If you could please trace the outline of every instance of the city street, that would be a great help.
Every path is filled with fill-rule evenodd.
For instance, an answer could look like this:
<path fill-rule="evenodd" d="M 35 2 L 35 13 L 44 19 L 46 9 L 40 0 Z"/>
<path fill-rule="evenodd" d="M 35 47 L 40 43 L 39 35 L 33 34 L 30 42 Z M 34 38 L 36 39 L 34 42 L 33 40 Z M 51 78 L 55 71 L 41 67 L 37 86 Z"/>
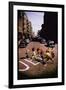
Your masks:
<path fill-rule="evenodd" d="M 23 59 L 24 56 L 25 58 L 26 49 L 29 50 L 29 56 L 31 56 L 32 51 L 31 51 L 34 46 L 35 49 L 39 48 L 45 53 L 47 49 L 46 45 L 45 47 L 44 44 L 42 44 L 38 42 L 30 42 L 27 46 L 26 48 L 20 48 L 18 49 L 19 53 L 19 61 L 18 59 L 19 65 L 19 70 L 18 68 L 19 72 L 18 75 L 18 79 L 23 79 L 38 78 L 48 78 L 57 77 L 57 71 L 58 67 L 57 69 L 58 65 L 58 50 L 57 52 L 58 48 L 57 43 L 53 49 L 53 51 L 55 55 L 53 62 L 50 60 L 45 63 L 47 64 L 42 64 L 41 62 L 35 61 L 31 59 L 27 58 L 29 59 Z"/>

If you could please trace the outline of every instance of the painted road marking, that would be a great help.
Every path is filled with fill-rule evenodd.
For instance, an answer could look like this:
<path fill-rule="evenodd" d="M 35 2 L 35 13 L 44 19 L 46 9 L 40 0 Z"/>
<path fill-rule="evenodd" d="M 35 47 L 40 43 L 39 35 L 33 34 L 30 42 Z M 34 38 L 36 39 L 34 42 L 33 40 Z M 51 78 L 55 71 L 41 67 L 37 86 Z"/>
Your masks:
<path fill-rule="evenodd" d="M 26 68 L 24 69 L 19 69 L 19 71 L 26 71 L 31 67 L 29 65 L 21 61 L 18 62 L 26 66 Z M 35 66 L 36 65 L 37 65 L 41 62 L 33 63 L 32 61 L 25 59 L 23 60 L 28 61 L 26 62 L 30 63 Z"/>
<path fill-rule="evenodd" d="M 25 71 L 29 69 L 30 67 L 28 65 L 21 61 L 19 61 L 19 63 L 23 64 L 27 67 L 24 69 L 19 69 L 19 71 Z"/>

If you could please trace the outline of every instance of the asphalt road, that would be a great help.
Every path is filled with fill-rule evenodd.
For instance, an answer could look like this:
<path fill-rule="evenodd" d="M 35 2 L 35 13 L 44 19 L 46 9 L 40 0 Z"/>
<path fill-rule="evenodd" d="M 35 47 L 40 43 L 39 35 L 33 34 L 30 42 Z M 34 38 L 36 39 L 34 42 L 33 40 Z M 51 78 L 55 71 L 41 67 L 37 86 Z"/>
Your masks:
<path fill-rule="evenodd" d="M 22 59 L 22 57 L 25 57 L 26 49 L 29 49 L 29 56 L 31 56 L 31 50 L 34 46 L 35 49 L 39 48 L 45 53 L 47 49 L 46 45 L 45 47 L 44 44 L 42 44 L 38 42 L 32 42 L 28 44 L 26 48 L 19 48 L 18 51 L 19 58 L 18 61 L 18 71 L 19 69 L 18 74 L 18 79 L 23 79 L 38 78 L 53 78 L 57 77 L 57 71 L 58 67 L 57 69 L 58 65 L 58 48 L 57 43 L 53 49 L 54 55 L 55 53 L 54 61 L 55 62 L 53 62 L 49 60 L 46 64 L 42 64 L 41 62 L 30 60 L 32 59 Z"/>

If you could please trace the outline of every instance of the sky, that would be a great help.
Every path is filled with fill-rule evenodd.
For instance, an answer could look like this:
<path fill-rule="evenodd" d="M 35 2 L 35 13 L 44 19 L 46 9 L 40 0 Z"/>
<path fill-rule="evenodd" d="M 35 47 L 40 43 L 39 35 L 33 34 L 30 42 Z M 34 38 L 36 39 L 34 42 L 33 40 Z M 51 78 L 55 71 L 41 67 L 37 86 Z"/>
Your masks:
<path fill-rule="evenodd" d="M 41 26 L 44 22 L 44 18 L 43 20 L 44 16 L 44 12 L 24 12 L 26 13 L 29 20 L 30 22 L 31 20 L 32 26 L 33 33 L 34 31 L 36 36 L 38 31 L 39 30 L 41 29 Z"/>

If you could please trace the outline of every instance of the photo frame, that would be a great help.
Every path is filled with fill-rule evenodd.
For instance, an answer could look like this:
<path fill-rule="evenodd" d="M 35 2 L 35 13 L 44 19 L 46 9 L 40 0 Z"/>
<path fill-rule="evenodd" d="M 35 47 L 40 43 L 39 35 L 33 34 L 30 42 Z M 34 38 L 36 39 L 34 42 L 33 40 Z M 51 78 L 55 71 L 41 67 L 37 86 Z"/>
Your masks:
<path fill-rule="evenodd" d="M 48 86 L 60 85 L 64 85 L 64 5 L 56 4 L 49 4 L 37 3 L 19 2 L 9 2 L 9 88 L 16 88 L 31 87 Z"/>

